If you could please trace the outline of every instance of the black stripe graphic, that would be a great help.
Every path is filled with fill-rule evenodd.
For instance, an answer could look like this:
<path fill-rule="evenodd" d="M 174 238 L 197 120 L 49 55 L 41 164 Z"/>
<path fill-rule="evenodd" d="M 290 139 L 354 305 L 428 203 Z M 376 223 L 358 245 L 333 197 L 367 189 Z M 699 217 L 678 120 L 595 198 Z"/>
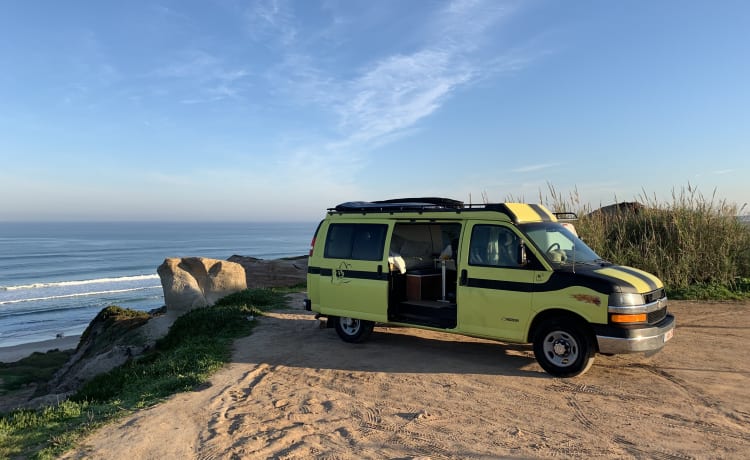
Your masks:
<path fill-rule="evenodd" d="M 547 282 L 543 283 L 533 283 L 506 281 L 494 279 L 472 278 L 467 278 L 467 287 L 484 289 L 520 292 L 551 292 L 573 287 L 582 287 L 590 289 L 605 295 L 610 295 L 614 292 L 633 293 L 638 293 L 637 288 L 619 278 L 604 275 L 599 273 L 594 276 L 588 276 L 582 272 L 575 273 L 558 271 L 552 273 Z M 343 277 L 353 279 L 364 279 L 388 281 L 388 273 L 377 274 L 377 272 L 344 270 Z M 315 267 L 308 267 L 308 273 L 328 277 L 333 276 L 334 269 Z"/>
<path fill-rule="evenodd" d="M 381 273 L 365 271 L 347 270 L 343 270 L 342 278 L 358 279 L 381 280 L 388 280 L 388 273 Z M 333 276 L 334 270 L 329 268 L 313 267 L 308 267 L 308 274 L 318 274 L 325 277 Z"/>
<path fill-rule="evenodd" d="M 547 213 L 537 204 L 529 204 L 529 205 L 538 215 L 541 220 L 545 222 L 550 222 L 551 220 Z"/>
<path fill-rule="evenodd" d="M 601 278 L 603 282 L 607 282 L 611 285 L 615 286 L 620 289 L 615 289 L 614 292 L 627 293 L 639 293 L 639 290 L 635 286 L 620 278 L 615 277 L 607 275 L 601 273 L 597 273 L 597 277 Z"/>
<path fill-rule="evenodd" d="M 485 289 L 510 291 L 517 292 L 534 292 L 534 283 L 513 282 L 507 281 L 492 280 L 476 278 L 468 278 L 467 282 L 467 286 L 470 287 Z"/>
<path fill-rule="evenodd" d="M 651 291 L 655 290 L 659 288 L 654 281 L 650 278 L 634 270 L 627 267 L 619 266 L 611 267 L 629 274 L 634 276 L 640 279 L 646 283 L 649 287 Z"/>
<path fill-rule="evenodd" d="M 361 279 L 378 280 L 382 280 L 387 281 L 388 277 L 387 273 L 381 273 L 364 271 L 344 270 L 342 277 L 345 278 Z"/>
<path fill-rule="evenodd" d="M 504 281 L 476 278 L 468 278 L 467 283 L 468 287 L 496 290 L 503 290 L 517 292 L 550 292 L 559 291 L 567 288 L 582 287 L 593 290 L 604 295 L 610 295 L 613 291 L 613 285 L 619 286 L 619 292 L 637 292 L 636 288 L 619 279 L 600 276 L 594 277 L 571 273 L 559 272 L 554 272 L 550 277 L 548 281 L 544 283 L 532 283 Z"/>

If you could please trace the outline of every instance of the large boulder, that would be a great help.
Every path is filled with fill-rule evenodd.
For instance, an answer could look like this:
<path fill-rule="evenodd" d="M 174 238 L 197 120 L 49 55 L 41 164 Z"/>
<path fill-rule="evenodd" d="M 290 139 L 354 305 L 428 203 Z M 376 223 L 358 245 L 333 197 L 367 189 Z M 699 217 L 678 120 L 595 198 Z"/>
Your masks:
<path fill-rule="evenodd" d="M 221 298 L 233 293 L 247 289 L 247 282 L 244 268 L 240 264 L 228 261 L 197 257 L 168 258 L 158 267 L 157 272 L 160 276 L 167 311 L 171 313 L 183 313 L 193 309 L 212 305 Z"/>

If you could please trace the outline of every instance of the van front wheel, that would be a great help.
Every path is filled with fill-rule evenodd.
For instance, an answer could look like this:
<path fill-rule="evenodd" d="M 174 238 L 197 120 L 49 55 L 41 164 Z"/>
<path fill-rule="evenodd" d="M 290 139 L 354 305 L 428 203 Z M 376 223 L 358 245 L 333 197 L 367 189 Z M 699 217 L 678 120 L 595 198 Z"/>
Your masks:
<path fill-rule="evenodd" d="M 557 377 L 573 377 L 585 373 L 593 363 L 595 353 L 591 336 L 581 325 L 574 321 L 564 318 L 554 318 L 546 321 L 538 327 L 533 340 L 533 347 L 535 356 L 541 367 L 550 374 Z"/>
<path fill-rule="evenodd" d="M 359 343 L 364 341 L 369 337 L 373 330 L 375 324 L 371 321 L 368 321 L 345 317 L 337 317 L 335 321 L 335 328 L 340 338 L 346 342 L 355 343 Z"/>

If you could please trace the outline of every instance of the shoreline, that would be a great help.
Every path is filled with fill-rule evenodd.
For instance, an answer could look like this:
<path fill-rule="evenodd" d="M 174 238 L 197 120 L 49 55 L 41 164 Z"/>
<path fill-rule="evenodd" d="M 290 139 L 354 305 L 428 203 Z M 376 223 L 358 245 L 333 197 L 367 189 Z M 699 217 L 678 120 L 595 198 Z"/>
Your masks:
<path fill-rule="evenodd" d="M 48 351 L 56 349 L 62 350 L 75 349 L 80 341 L 80 335 L 73 335 L 44 341 L 32 342 L 16 345 L 4 347 L 0 347 L 0 362 L 5 363 L 10 363 L 18 361 L 29 356 L 35 352 L 45 353 Z"/>

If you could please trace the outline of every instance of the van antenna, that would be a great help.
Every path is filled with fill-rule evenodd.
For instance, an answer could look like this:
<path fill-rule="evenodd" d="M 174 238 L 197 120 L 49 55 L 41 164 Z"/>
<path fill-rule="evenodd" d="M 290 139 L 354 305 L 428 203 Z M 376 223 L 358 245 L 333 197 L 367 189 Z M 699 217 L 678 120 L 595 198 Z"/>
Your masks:
<path fill-rule="evenodd" d="M 576 244 L 574 240 L 573 242 L 573 274 L 575 274 L 576 260 Z"/>

